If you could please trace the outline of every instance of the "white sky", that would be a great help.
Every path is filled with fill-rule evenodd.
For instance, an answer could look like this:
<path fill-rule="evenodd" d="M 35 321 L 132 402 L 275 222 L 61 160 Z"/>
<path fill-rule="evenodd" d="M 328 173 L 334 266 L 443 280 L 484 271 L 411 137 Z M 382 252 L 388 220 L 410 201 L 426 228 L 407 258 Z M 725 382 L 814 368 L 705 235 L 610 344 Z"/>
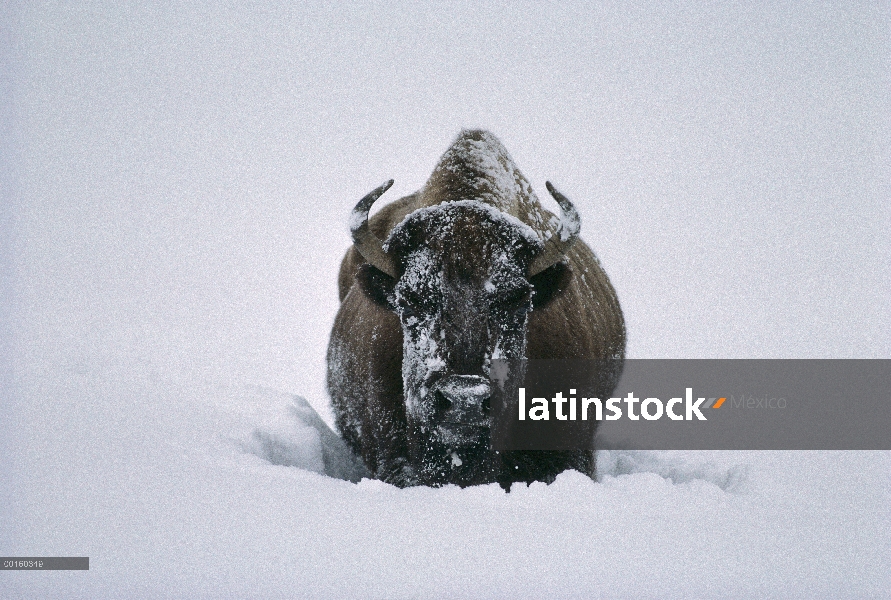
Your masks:
<path fill-rule="evenodd" d="M 583 218 L 582 236 L 598 253 L 614 283 L 627 316 L 631 357 L 891 357 L 891 130 L 889 8 L 872 3 L 717 5 L 690 4 L 492 4 L 320 6 L 230 5 L 211 2 L 147 8 L 131 4 L 36 5 L 7 10 L 5 46 L 12 93 L 4 108 L 12 133 L 5 145 L 9 165 L 3 215 L 6 269 L 12 282 L 6 299 L 18 357 L 36 353 L 75 371 L 112 360 L 158 373 L 246 380 L 304 394 L 325 413 L 324 350 L 336 306 L 335 269 L 348 241 L 346 216 L 355 201 L 386 178 L 396 178 L 389 199 L 417 190 L 460 127 L 486 127 L 498 135 L 544 199 L 543 180 L 552 179 L 577 203 Z"/>

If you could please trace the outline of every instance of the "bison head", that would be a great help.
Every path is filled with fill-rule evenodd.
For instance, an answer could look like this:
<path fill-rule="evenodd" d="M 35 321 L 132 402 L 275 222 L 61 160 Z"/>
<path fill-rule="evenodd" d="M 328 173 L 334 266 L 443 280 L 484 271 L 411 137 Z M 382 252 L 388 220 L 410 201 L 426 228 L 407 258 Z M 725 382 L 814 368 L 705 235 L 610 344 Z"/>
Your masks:
<path fill-rule="evenodd" d="M 572 204 L 548 183 L 547 188 L 560 205 L 563 213 L 557 233 L 545 241 L 518 219 L 478 200 L 458 200 L 415 210 L 393 229 L 384 243 L 368 230 L 368 209 L 392 185 L 390 180 L 361 200 L 353 211 L 351 226 L 355 246 L 368 263 L 357 276 L 366 293 L 398 314 L 403 332 L 403 386 L 411 466 L 419 483 L 430 485 L 449 483 L 468 485 L 492 480 L 496 460 L 490 449 L 490 399 L 489 372 L 491 359 L 524 358 L 526 349 L 526 329 L 529 312 L 545 304 L 560 286 L 554 283 L 569 276 L 562 260 L 579 233 L 579 218 Z"/>

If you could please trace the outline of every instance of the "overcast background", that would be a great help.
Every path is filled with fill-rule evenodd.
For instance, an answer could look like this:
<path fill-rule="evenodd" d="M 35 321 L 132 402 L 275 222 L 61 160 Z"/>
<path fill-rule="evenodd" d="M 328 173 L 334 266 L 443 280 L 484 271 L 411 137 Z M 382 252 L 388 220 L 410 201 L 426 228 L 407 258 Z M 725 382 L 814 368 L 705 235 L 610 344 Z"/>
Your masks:
<path fill-rule="evenodd" d="M 218 422 L 194 406 L 214 403 L 212 390 L 250 385 L 304 396 L 330 422 L 324 379 L 326 339 L 337 308 L 336 272 L 348 244 L 347 215 L 357 199 L 390 177 L 397 182 L 384 198 L 393 200 L 422 186 L 439 157 L 462 127 L 483 127 L 500 138 L 548 207 L 557 208 L 543 188 L 550 179 L 578 205 L 583 237 L 599 256 L 620 297 L 628 327 L 628 356 L 638 358 L 891 358 L 891 7 L 885 2 L 543 3 L 281 3 L 6 3 L 0 11 L 2 57 L 0 123 L 0 326 L 2 361 L 0 555 L 101 555 L 121 546 L 138 553 L 134 536 L 91 536 L 79 516 L 101 496 L 108 511 L 88 517 L 106 525 L 110 515 L 140 515 L 149 462 L 172 480 L 186 477 L 168 462 L 189 455 L 192 426 L 214 439 Z M 867 468 L 864 522 L 883 524 L 869 549 L 888 549 L 888 456 L 873 453 L 844 458 Z M 832 487 L 845 470 L 809 468 Z M 235 393 L 225 414 L 237 422 L 245 400 Z M 0 579 L 21 593 L 42 580 Z M 870 570 L 868 591 L 889 588 Z M 141 590 L 151 596 L 155 572 L 149 571 Z M 827 546 L 822 556 L 831 563 L 841 550 Z M 222 483 L 214 497 L 224 504 L 230 492 Z M 862 565 L 867 548 L 844 559 Z M 119 573 L 102 581 L 112 596 Z M 844 589 L 843 567 L 830 580 Z"/>

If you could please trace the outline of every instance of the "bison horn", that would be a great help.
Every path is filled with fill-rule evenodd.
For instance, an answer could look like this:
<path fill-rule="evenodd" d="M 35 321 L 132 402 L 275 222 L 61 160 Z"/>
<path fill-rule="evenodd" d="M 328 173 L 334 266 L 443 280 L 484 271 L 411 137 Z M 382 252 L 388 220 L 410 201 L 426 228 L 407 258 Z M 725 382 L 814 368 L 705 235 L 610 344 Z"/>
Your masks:
<path fill-rule="evenodd" d="M 580 218 L 573 204 L 550 183 L 546 181 L 546 186 L 549 192 L 561 207 L 561 215 L 560 224 L 555 235 L 546 241 L 542 253 L 537 256 L 530 268 L 529 275 L 533 276 L 562 260 L 578 237 L 580 229 Z"/>
<path fill-rule="evenodd" d="M 353 241 L 357 250 L 368 263 L 392 277 L 397 277 L 397 271 L 395 263 L 392 257 L 384 251 L 382 243 L 368 227 L 368 213 L 373 203 L 393 185 L 392 178 L 368 194 L 359 201 L 351 213 L 350 226 Z"/>

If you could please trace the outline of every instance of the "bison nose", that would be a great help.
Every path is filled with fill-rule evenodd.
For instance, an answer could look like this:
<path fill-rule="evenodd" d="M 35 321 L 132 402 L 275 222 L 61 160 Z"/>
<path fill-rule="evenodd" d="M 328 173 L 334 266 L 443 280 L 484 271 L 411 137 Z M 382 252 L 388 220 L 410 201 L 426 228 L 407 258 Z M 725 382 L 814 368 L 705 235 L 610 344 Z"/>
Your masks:
<path fill-rule="evenodd" d="M 442 421 L 458 424 L 475 425 L 487 425 L 490 409 L 490 390 L 489 381 L 483 377 L 464 375 L 454 375 L 443 378 L 433 388 L 436 413 Z"/>

